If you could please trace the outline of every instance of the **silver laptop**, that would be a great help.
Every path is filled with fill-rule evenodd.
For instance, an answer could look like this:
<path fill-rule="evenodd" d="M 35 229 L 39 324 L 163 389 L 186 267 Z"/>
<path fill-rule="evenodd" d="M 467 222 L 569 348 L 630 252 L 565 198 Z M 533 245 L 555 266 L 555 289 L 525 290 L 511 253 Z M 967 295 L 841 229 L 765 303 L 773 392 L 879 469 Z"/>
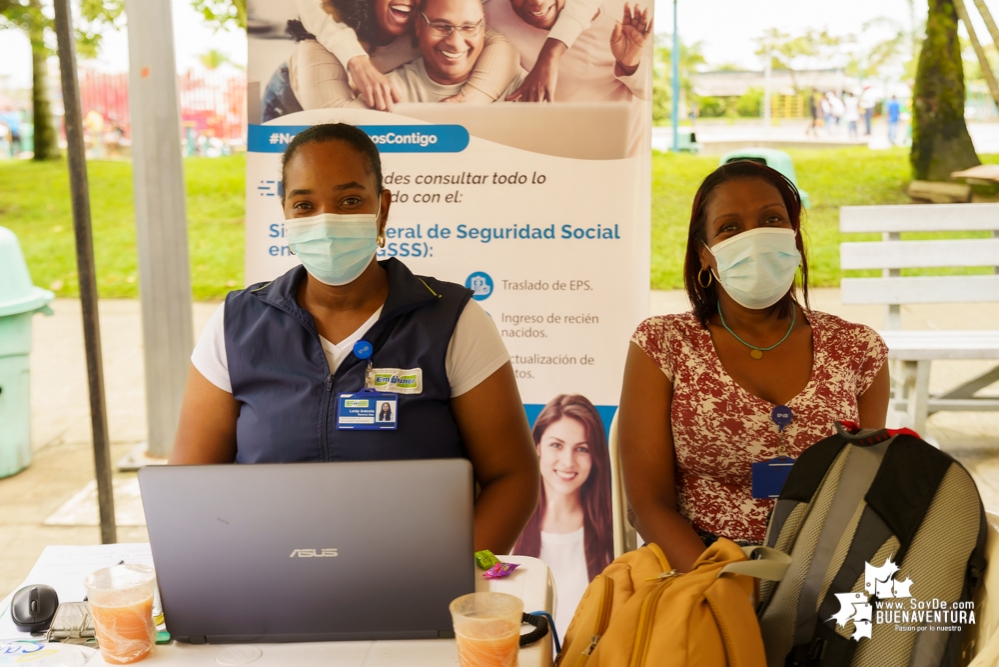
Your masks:
<path fill-rule="evenodd" d="M 464 459 L 405 461 L 145 467 L 138 474 L 150 542 L 167 625 L 173 638 L 190 643 L 213 643 L 397 639 L 454 637 L 448 605 L 454 598 L 475 591 L 472 524 L 473 486 L 471 464 Z"/>

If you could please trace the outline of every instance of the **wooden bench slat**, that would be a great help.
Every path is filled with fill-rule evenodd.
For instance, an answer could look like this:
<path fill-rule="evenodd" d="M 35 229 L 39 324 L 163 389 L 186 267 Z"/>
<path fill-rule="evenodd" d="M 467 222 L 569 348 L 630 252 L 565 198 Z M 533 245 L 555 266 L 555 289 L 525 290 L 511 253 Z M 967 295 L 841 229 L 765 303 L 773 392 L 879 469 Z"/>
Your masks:
<path fill-rule="evenodd" d="M 930 414 L 943 411 L 994 411 L 999 410 L 999 398 L 952 399 L 935 399 L 930 397 L 927 402 L 928 411 Z M 903 399 L 893 401 L 895 409 L 906 411 L 908 405 L 907 400 Z"/>
<path fill-rule="evenodd" d="M 916 346 L 933 346 L 976 345 L 993 346 L 999 349 L 999 331 L 993 330 L 890 330 L 878 332 L 882 337 L 894 345 L 911 347 Z"/>
<path fill-rule="evenodd" d="M 907 268 L 999 266 L 999 238 L 982 239 L 868 242 L 845 242 L 840 244 L 841 268 L 845 270 L 862 269 L 898 269 Z"/>
<path fill-rule="evenodd" d="M 895 304 L 940 303 L 982 303 L 999 301 L 999 275 L 977 275 L 971 276 L 886 277 L 874 278 L 842 278 L 841 283 L 841 299 L 844 304 L 870 304 L 874 305 Z"/>
<path fill-rule="evenodd" d="M 985 330 L 946 330 L 942 331 L 924 330 L 893 330 L 879 332 L 889 348 L 889 358 L 913 361 L 943 359 L 999 359 L 999 331 Z"/>
<path fill-rule="evenodd" d="M 895 205 L 879 206 L 848 206 L 840 208 L 840 231 L 846 233 L 862 233 L 867 232 L 886 233 L 968 231 L 999 231 L 999 204 L 993 203 L 972 204 Z"/>
<path fill-rule="evenodd" d="M 841 207 L 840 212 L 840 231 L 846 233 L 882 233 L 881 242 L 841 244 L 841 266 L 844 270 L 881 269 L 884 276 L 877 278 L 842 278 L 841 299 L 844 304 L 887 305 L 887 324 L 892 330 L 881 333 L 890 349 L 888 355 L 904 371 L 899 378 L 893 377 L 894 407 L 908 412 L 909 425 L 922 433 L 928 415 L 938 411 L 999 410 L 999 398 L 981 398 L 974 394 L 995 381 L 999 366 L 936 397 L 929 395 L 930 364 L 936 359 L 999 360 L 999 331 L 901 331 L 900 304 L 999 302 L 999 268 L 990 275 L 901 277 L 901 269 L 980 266 L 999 267 L 999 209 L 999 203 L 975 204 Z M 966 232 L 971 231 L 991 232 L 989 239 L 900 240 L 900 234 L 911 232 Z M 900 390 L 908 393 L 908 400 L 901 400 Z M 947 322 L 956 326 L 968 325 L 961 322 Z"/>

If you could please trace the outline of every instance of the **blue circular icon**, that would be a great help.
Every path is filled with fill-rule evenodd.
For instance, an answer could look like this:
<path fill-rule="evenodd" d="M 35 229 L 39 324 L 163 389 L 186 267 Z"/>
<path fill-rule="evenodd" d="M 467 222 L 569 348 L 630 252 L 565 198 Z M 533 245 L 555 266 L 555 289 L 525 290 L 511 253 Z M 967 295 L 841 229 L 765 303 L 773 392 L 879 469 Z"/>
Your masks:
<path fill-rule="evenodd" d="M 362 339 L 356 342 L 353 347 L 353 352 L 356 357 L 362 360 L 370 358 L 373 353 L 373 348 L 370 343 Z"/>
<path fill-rule="evenodd" d="M 493 279 L 486 272 L 474 272 L 465 280 L 465 286 L 473 292 L 472 298 L 477 301 L 482 301 L 488 298 L 492 294 L 494 287 Z"/>

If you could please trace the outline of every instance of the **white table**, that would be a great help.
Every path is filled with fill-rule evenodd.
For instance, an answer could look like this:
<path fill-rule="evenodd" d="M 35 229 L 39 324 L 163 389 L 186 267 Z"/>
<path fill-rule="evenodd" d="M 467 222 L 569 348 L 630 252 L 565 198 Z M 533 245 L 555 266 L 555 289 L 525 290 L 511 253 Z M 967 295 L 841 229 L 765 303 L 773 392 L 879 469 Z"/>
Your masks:
<path fill-rule="evenodd" d="M 259 667 L 457 667 L 458 661 L 454 640 L 421 640 L 293 643 L 221 645 L 215 644 L 194 645 L 176 642 L 155 646 L 150 654 L 141 664 L 171 667 L 212 667 L 247 664 Z M 547 565 L 538 559 L 521 556 L 503 556 L 503 562 L 517 563 L 521 566 L 505 579 L 485 580 L 477 570 L 476 590 L 508 593 L 524 599 L 525 611 L 554 611 L 555 597 L 553 578 Z M 549 667 L 552 663 L 552 637 L 550 632 L 544 639 L 520 651 L 520 667 Z M 87 663 L 88 667 L 107 664 L 98 653 Z M 80 573 L 80 582 L 89 572 Z"/>

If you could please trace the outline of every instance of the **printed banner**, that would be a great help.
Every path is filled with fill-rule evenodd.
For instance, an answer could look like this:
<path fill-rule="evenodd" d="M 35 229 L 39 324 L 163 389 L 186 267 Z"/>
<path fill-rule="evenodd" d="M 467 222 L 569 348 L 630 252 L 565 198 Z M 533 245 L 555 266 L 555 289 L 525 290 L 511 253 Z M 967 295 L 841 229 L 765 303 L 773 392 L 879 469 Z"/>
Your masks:
<path fill-rule="evenodd" d="M 397 257 L 415 272 L 466 285 L 495 322 L 509 350 L 538 449 L 542 475 L 542 503 L 514 551 L 543 558 L 553 568 L 559 593 L 558 627 L 563 633 L 588 582 L 613 559 L 608 433 L 616 408 L 629 337 L 648 310 L 650 235 L 651 6 L 587 0 L 405 0 L 249 0 L 249 132 L 247 165 L 246 284 L 272 279 L 298 263 L 287 248 L 281 203 L 281 154 L 298 131 L 317 123 L 344 122 L 362 126 L 383 153 L 384 186 L 393 192 L 386 244 L 378 257 Z M 390 112 L 372 109 L 361 90 L 367 67 L 380 70 L 400 98 Z M 539 81 L 554 89 L 554 102 L 528 103 Z"/>

